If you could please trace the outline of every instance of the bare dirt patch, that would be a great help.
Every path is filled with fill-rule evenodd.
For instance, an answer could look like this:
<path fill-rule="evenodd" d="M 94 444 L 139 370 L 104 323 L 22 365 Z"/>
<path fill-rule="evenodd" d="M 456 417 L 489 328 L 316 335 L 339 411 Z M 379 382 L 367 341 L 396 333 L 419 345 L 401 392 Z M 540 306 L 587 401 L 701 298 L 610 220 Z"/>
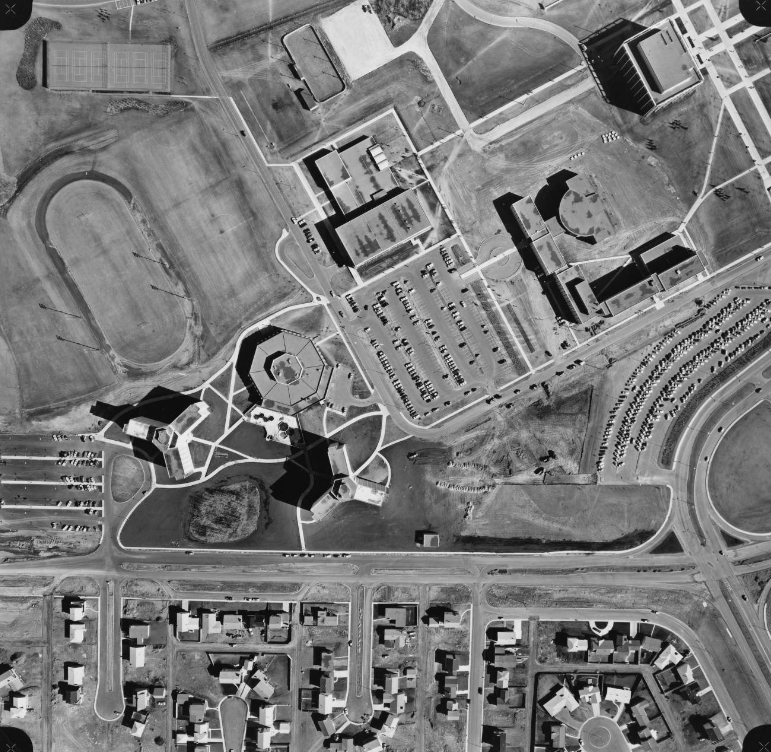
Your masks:
<path fill-rule="evenodd" d="M 252 478 L 230 478 L 220 485 L 212 486 L 194 492 L 189 502 L 187 527 L 188 535 L 194 540 L 206 543 L 229 542 L 243 539 L 255 530 L 260 516 L 261 488 Z"/>

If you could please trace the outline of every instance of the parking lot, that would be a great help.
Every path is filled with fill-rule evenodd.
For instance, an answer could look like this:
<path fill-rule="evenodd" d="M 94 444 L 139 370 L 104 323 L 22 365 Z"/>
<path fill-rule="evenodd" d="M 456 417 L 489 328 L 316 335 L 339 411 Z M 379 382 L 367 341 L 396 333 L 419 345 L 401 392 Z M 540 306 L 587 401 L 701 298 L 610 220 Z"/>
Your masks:
<path fill-rule="evenodd" d="M 354 318 L 359 341 L 385 372 L 411 419 L 421 420 L 438 413 L 454 410 L 485 393 L 495 391 L 494 382 L 499 369 L 507 365 L 507 357 L 475 293 L 459 279 L 454 259 L 448 250 L 441 246 L 364 289 L 346 296 L 349 317 Z"/>
<path fill-rule="evenodd" d="M 601 472 L 606 469 L 623 478 L 633 477 L 637 459 L 651 445 L 658 447 L 663 437 L 667 423 L 675 418 L 702 383 L 728 365 L 771 328 L 771 291 L 764 287 L 729 288 L 704 303 L 702 315 L 686 327 L 671 331 L 650 349 L 627 379 L 612 408 L 604 431 L 596 467 Z"/>
<path fill-rule="evenodd" d="M 53 435 L 4 435 L 0 440 L 0 505 L 4 521 L 25 517 L 27 522 L 38 521 L 47 528 L 63 532 L 83 532 L 82 527 L 97 528 L 102 524 L 93 518 L 102 517 L 104 449 L 99 442 L 75 436 Z"/>

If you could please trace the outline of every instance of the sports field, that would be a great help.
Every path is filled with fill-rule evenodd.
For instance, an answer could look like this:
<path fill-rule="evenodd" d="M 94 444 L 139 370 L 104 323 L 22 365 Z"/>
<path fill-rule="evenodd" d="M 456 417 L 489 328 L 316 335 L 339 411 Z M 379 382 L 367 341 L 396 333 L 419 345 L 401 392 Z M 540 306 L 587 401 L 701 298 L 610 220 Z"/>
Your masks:
<path fill-rule="evenodd" d="M 114 145 L 104 158 L 132 186 L 149 223 L 162 240 L 176 272 L 189 292 L 202 318 L 201 339 L 206 355 L 212 355 L 243 326 L 293 301 L 299 288 L 275 259 L 274 249 L 282 224 L 266 187 L 254 174 L 242 169 L 244 162 L 240 143 L 224 131 L 225 123 L 218 103 L 196 103 L 195 111 L 173 115 Z"/>
<path fill-rule="evenodd" d="M 171 355 L 183 342 L 185 330 L 185 317 L 181 299 L 173 295 L 153 290 L 151 286 L 170 288 L 174 284 L 164 266 L 131 255 L 150 256 L 143 237 L 123 198 L 111 187 L 92 181 L 79 181 L 64 187 L 52 200 L 48 208 L 47 223 L 51 238 L 74 280 L 114 350 L 122 357 L 138 363 L 155 363 Z"/>
<path fill-rule="evenodd" d="M 708 479 L 710 498 L 716 510 L 725 520 L 742 530 L 754 533 L 771 533 L 771 466 L 768 455 L 768 448 L 771 444 L 771 403 L 765 401 L 744 416 L 724 434 L 712 458 Z"/>
<path fill-rule="evenodd" d="M 454 3 L 445 3 L 433 24 L 428 35 L 429 46 L 466 115 L 472 120 L 495 110 L 529 91 L 546 83 L 579 64 L 579 55 L 564 42 L 549 33 L 532 29 L 507 28 L 489 25 L 468 14 Z"/>

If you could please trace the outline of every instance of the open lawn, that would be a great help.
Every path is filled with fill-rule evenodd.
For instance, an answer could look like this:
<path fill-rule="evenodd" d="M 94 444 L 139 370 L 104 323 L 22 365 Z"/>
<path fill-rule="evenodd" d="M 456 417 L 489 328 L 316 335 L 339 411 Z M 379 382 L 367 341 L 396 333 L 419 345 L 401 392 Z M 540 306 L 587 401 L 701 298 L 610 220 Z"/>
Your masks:
<path fill-rule="evenodd" d="M 755 533 L 771 533 L 771 497 L 768 492 L 771 487 L 771 465 L 767 460 L 765 449 L 771 439 L 771 403 L 765 401 L 744 416 L 724 434 L 712 458 L 709 473 L 709 490 L 711 501 L 720 515 L 731 524 L 745 531 Z"/>
<path fill-rule="evenodd" d="M 695 244 L 702 250 L 711 262 L 710 266 L 714 269 L 724 266 L 771 241 L 771 214 L 768 195 L 757 172 L 752 172 L 724 187 L 723 191 L 729 198 L 725 201 L 712 193 L 703 201 L 688 223 L 687 228 Z"/>
<path fill-rule="evenodd" d="M 761 157 L 765 158 L 771 155 L 771 135 L 762 118 L 759 110 L 746 89 L 741 89 L 730 96 L 749 135 L 752 139 Z"/>
<path fill-rule="evenodd" d="M 143 464 L 139 459 L 129 454 L 120 454 L 114 458 L 109 474 L 110 482 L 110 493 L 115 502 L 125 502 L 132 498 L 141 488 L 146 476 Z"/>
<path fill-rule="evenodd" d="M 454 3 L 445 3 L 431 27 L 428 38 L 429 46 L 466 115 L 473 120 L 495 110 L 529 91 L 546 83 L 579 63 L 579 56 L 570 46 L 549 33 L 531 29 L 504 28 L 487 24 L 474 18 Z"/>
<path fill-rule="evenodd" d="M 500 487 L 475 506 L 473 518 L 464 526 L 463 535 L 472 539 L 478 537 L 482 546 L 489 540 L 497 550 L 507 546 L 507 538 L 545 541 L 549 540 L 606 543 L 619 542 L 619 547 L 631 547 L 652 536 L 664 522 L 669 506 L 669 493 L 666 488 L 657 486 L 575 485 L 568 486 L 540 485 L 528 486 L 513 485 Z M 634 534 L 638 534 L 643 540 L 629 542 Z M 518 548 L 516 539 L 511 548 Z"/>
<path fill-rule="evenodd" d="M 712 159 L 707 189 L 712 185 L 719 185 L 752 167 L 753 161 L 734 121 L 728 112 L 724 111 L 720 125 L 719 132 Z M 760 80 L 755 85 L 760 92 Z"/>
<path fill-rule="evenodd" d="M 743 40 L 736 45 L 735 49 L 749 76 L 771 67 L 771 52 L 767 46 L 767 40 L 763 43 L 758 43 L 753 35 L 748 38 Z M 759 82 L 763 81 L 763 77 L 756 82 L 756 87 Z"/>
<path fill-rule="evenodd" d="M 136 257 L 148 253 L 146 243 L 125 201 L 113 188 L 97 182 L 87 180 L 68 184 L 56 194 L 49 205 L 46 221 L 51 238 L 85 300 L 115 351 L 127 360 L 142 363 L 155 363 L 171 355 L 182 343 L 185 332 L 185 314 L 180 299 L 170 294 L 159 292 L 151 287 L 174 287 L 166 267 Z"/>
<path fill-rule="evenodd" d="M 406 54 L 350 84 L 345 91 L 312 112 L 304 109 L 290 85 L 297 89 L 298 83 L 288 71 L 289 56 L 281 51 L 276 42 L 281 31 L 262 34 L 215 52 L 214 59 L 225 84 L 262 147 L 273 154 L 271 161 L 279 161 L 279 157 L 294 159 L 320 141 L 334 136 L 393 106 L 419 150 L 454 131 L 457 127 L 425 64 L 413 53 Z"/>
<path fill-rule="evenodd" d="M 541 8 L 542 3 L 537 0 L 474 0 L 474 5 L 486 11 L 502 16 L 538 17 L 562 27 L 580 39 L 620 18 L 624 18 L 644 23 L 646 19 L 652 22 L 659 20 L 662 14 L 667 15 L 673 11 L 668 0 L 615 0 L 611 3 L 600 0 L 575 0 L 553 4 L 547 11 Z"/>
<path fill-rule="evenodd" d="M 258 29 L 276 24 L 289 17 L 295 18 L 299 22 L 304 14 L 315 11 L 320 4 L 318 0 L 281 0 L 281 2 L 254 2 L 254 0 L 201 0 L 200 11 L 203 27 L 208 44 L 251 30 Z M 348 0 L 334 0 L 320 3 L 324 6 L 339 7 L 345 4 Z"/>

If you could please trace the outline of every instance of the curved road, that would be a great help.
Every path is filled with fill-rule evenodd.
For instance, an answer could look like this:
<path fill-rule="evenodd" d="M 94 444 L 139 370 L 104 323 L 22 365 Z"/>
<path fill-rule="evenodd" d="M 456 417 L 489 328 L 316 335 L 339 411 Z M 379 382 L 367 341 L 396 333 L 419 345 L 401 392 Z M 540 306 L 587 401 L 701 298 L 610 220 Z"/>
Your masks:
<path fill-rule="evenodd" d="M 578 38 L 562 27 L 552 22 L 540 18 L 521 16 L 504 16 L 492 13 L 479 7 L 469 0 L 453 0 L 459 7 L 475 19 L 494 26 L 506 28 L 517 28 L 538 30 L 548 33 L 566 43 L 578 54 L 582 56 Z"/>

